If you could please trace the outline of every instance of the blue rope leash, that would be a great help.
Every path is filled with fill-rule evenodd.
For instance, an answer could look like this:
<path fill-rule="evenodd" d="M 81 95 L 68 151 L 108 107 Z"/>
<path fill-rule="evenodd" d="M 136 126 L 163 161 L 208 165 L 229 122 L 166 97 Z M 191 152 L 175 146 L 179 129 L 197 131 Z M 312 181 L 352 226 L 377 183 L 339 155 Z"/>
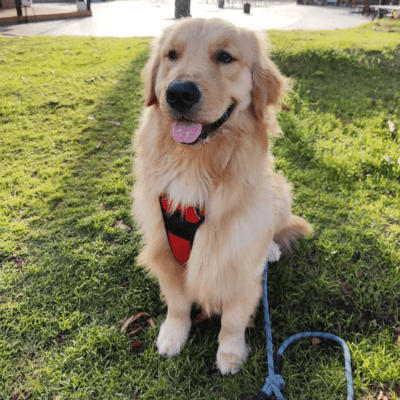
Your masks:
<path fill-rule="evenodd" d="M 263 301 L 267 349 L 268 375 L 265 379 L 265 383 L 262 389 L 252 400 L 265 400 L 275 394 L 277 400 L 284 400 L 282 392 L 285 387 L 285 382 L 281 374 L 283 359 L 283 355 L 286 349 L 293 343 L 301 339 L 313 337 L 314 338 L 329 339 L 337 342 L 342 348 L 344 352 L 347 384 L 347 400 L 353 400 L 354 396 L 353 383 L 351 367 L 351 358 L 349 349 L 346 343 L 340 338 L 334 335 L 328 333 L 314 332 L 306 332 L 295 334 L 285 340 L 274 356 L 272 337 L 267 291 L 268 262 L 266 262 L 264 273 L 262 303 Z"/>

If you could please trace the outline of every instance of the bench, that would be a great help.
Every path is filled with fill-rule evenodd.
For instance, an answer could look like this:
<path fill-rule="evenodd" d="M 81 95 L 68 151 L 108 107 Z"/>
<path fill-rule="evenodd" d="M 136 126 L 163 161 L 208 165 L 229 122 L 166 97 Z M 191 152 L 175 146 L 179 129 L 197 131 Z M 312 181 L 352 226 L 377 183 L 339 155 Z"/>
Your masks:
<path fill-rule="evenodd" d="M 372 13 L 372 17 L 373 21 L 376 17 L 380 18 L 383 18 L 386 14 L 391 13 L 394 11 L 400 11 L 400 5 L 371 5 L 370 7 L 374 12 Z"/>

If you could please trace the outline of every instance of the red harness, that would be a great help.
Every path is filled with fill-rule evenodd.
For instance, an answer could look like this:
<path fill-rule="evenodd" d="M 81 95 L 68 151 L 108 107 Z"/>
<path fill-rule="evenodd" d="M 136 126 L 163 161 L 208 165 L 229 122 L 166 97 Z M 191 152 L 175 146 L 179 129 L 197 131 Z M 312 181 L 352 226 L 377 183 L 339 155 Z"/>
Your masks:
<path fill-rule="evenodd" d="M 164 195 L 160 195 L 160 204 L 165 227 L 171 249 L 176 260 L 183 266 L 188 261 L 196 232 L 199 227 L 205 220 L 205 212 L 193 207 L 182 208 L 180 204 L 175 212 L 171 213 L 171 207 L 170 202 Z"/>

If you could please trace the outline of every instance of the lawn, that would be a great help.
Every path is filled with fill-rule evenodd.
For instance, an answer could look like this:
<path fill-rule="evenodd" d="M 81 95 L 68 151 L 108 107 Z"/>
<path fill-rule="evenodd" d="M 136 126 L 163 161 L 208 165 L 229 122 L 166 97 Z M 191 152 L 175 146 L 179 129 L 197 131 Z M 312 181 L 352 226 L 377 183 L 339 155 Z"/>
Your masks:
<path fill-rule="evenodd" d="M 0 38 L 0 398 L 7 400 L 38 399 L 52 400 L 93 399 L 233 399 L 250 400 L 261 388 L 268 369 L 261 307 L 253 326 L 245 334 L 253 349 L 249 359 L 238 376 L 222 377 L 215 368 L 219 321 L 217 317 L 194 326 L 182 354 L 170 360 L 158 356 L 154 343 L 167 309 L 159 297 L 158 284 L 134 263 L 142 242 L 130 213 L 134 176 L 132 172 L 133 149 L 131 143 L 141 110 L 143 89 L 140 73 L 148 57 L 149 39 L 76 38 L 62 37 Z M 374 22 L 351 30 L 323 32 L 269 32 L 273 48 L 272 57 L 285 75 L 295 79 L 292 93 L 286 98 L 279 119 L 284 134 L 271 142 L 277 168 L 293 183 L 295 211 L 313 225 L 314 233 L 300 242 L 291 255 L 270 266 L 269 292 L 275 347 L 293 333 L 308 330 L 323 330 L 343 337 L 351 349 L 356 399 L 400 399 L 400 84 L 400 22 Z M 347 399 L 342 350 L 328 342 L 312 345 L 307 339 L 291 347 L 285 355 L 283 374 L 286 381 L 286 400 L 330 400 Z M 155 329 L 144 315 L 121 333 L 123 320 L 139 312 L 147 312 L 156 323 Z M 137 326 L 144 328 L 133 334 Z"/>

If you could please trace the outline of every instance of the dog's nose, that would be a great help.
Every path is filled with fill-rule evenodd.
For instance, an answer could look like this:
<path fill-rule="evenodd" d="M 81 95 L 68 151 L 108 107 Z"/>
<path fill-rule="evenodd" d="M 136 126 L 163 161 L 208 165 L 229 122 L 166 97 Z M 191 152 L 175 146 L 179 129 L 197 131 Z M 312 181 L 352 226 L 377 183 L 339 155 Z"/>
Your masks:
<path fill-rule="evenodd" d="M 172 82 L 168 87 L 166 94 L 166 99 L 168 104 L 174 109 L 184 111 L 188 110 L 200 100 L 201 93 L 198 88 L 193 82 L 188 81 L 186 82 Z"/>

